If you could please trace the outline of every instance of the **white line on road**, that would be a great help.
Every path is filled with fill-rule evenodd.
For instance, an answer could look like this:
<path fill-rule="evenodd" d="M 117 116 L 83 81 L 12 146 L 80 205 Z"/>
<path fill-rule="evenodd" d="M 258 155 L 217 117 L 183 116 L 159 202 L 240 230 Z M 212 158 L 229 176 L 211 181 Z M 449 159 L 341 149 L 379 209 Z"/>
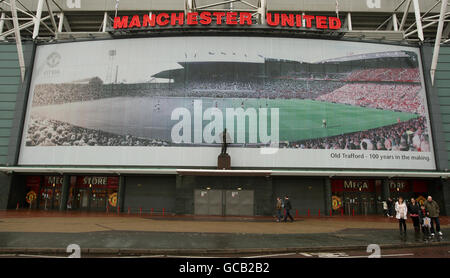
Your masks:
<path fill-rule="evenodd" d="M 147 256 L 126 256 L 110 257 L 102 257 L 105 258 L 162 258 L 167 256 L 164 255 L 151 255 Z"/>
<path fill-rule="evenodd" d="M 67 258 L 69 257 L 54 256 L 38 255 L 34 255 L 22 254 L 18 254 L 19 257 L 28 257 L 43 258 Z"/>
<path fill-rule="evenodd" d="M 260 258 L 269 257 L 284 256 L 296 255 L 296 253 L 288 253 L 284 254 L 277 254 L 263 255 L 255 256 L 245 257 L 241 257 L 244 258 Z"/>
<path fill-rule="evenodd" d="M 220 257 L 213 257 L 197 256 L 172 256 L 168 255 L 164 257 L 171 258 L 187 258 L 198 259 L 196 258 L 201 259 L 207 259 L 222 258 Z"/>
<path fill-rule="evenodd" d="M 411 256 L 415 255 L 412 253 L 406 253 L 408 254 L 395 254 L 379 255 L 382 257 L 389 257 L 406 256 Z M 367 258 L 370 256 L 368 255 L 366 256 L 354 256 L 338 257 L 341 258 Z"/>

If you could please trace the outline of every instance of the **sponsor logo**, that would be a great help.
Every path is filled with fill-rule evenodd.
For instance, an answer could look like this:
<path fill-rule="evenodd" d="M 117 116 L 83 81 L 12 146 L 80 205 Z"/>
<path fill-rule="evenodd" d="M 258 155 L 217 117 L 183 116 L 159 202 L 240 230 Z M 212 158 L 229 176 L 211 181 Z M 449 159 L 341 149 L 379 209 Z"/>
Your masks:
<path fill-rule="evenodd" d="M 108 200 L 109 203 L 112 207 L 116 207 L 117 203 L 117 193 L 113 193 L 109 195 Z"/>
<path fill-rule="evenodd" d="M 35 200 L 36 200 L 37 196 L 37 194 L 33 191 L 31 191 L 27 193 L 26 197 L 26 201 L 29 205 L 30 204 Z"/>
<path fill-rule="evenodd" d="M 61 55 L 55 51 L 48 56 L 46 62 L 47 60 L 47 64 L 50 68 L 54 68 L 57 67 L 60 63 L 61 59 Z"/>
<path fill-rule="evenodd" d="M 81 8 L 81 0 L 67 0 L 66 3 L 67 7 L 70 9 Z"/>
<path fill-rule="evenodd" d="M 337 196 L 332 196 L 332 206 L 333 210 L 337 210 L 342 207 L 342 203 L 341 199 Z"/>

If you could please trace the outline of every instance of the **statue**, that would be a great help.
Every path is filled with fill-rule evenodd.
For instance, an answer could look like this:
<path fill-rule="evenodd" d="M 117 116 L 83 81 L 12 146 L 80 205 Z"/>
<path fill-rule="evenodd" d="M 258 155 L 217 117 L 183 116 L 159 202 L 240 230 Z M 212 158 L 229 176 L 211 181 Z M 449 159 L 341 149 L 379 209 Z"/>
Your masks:
<path fill-rule="evenodd" d="M 227 155 L 227 148 L 229 143 L 227 143 L 232 141 L 230 136 L 227 132 L 227 131 L 226 127 L 223 132 L 221 137 L 222 141 L 222 147 L 221 152 L 218 157 L 218 169 L 231 169 L 231 159 L 229 155 L 228 153 Z"/>
<path fill-rule="evenodd" d="M 225 128 L 222 134 L 222 147 L 221 154 L 226 154 L 227 152 L 227 129 Z"/>

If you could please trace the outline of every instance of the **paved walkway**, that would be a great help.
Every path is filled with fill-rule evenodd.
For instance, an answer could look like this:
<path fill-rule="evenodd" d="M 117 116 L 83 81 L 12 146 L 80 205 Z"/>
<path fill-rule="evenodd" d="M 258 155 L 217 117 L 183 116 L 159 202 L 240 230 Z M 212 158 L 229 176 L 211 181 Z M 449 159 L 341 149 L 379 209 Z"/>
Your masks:
<path fill-rule="evenodd" d="M 277 223 L 270 217 L 214 217 L 133 215 L 112 213 L 42 212 L 24 210 L 20 211 L 0 211 L 0 251 L 13 248 L 45 248 L 64 249 L 70 244 L 78 244 L 82 248 L 152 250 L 232 250 L 306 248 L 358 247 L 374 243 L 381 245 L 416 244 L 412 224 L 407 222 L 409 236 L 405 242 L 399 238 L 397 220 L 380 216 L 360 217 L 337 216 L 333 217 L 302 217 L 291 223 Z M 448 243 L 445 235 L 450 235 L 450 217 L 441 217 L 441 228 L 445 236 L 439 244 Z"/>

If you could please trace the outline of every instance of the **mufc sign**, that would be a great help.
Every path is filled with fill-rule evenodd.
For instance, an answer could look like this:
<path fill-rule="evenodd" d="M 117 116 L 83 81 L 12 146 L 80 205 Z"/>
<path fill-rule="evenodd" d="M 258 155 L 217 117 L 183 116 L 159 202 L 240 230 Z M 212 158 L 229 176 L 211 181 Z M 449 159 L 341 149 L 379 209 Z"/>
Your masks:
<path fill-rule="evenodd" d="M 150 14 L 129 16 L 115 17 L 114 22 L 114 29 L 118 30 L 123 29 L 134 29 L 154 27 L 175 26 L 200 26 L 198 25 L 208 26 L 213 24 L 217 25 L 236 26 L 250 26 L 254 24 L 252 20 L 252 14 L 248 12 L 209 12 L 205 11 L 200 13 L 194 12 L 185 14 L 183 13 L 168 13 Z M 268 13 L 266 20 L 269 27 L 291 27 L 313 29 L 311 28 L 337 30 L 341 28 L 341 22 L 339 18 L 335 17 L 295 14 L 278 13 Z"/>

